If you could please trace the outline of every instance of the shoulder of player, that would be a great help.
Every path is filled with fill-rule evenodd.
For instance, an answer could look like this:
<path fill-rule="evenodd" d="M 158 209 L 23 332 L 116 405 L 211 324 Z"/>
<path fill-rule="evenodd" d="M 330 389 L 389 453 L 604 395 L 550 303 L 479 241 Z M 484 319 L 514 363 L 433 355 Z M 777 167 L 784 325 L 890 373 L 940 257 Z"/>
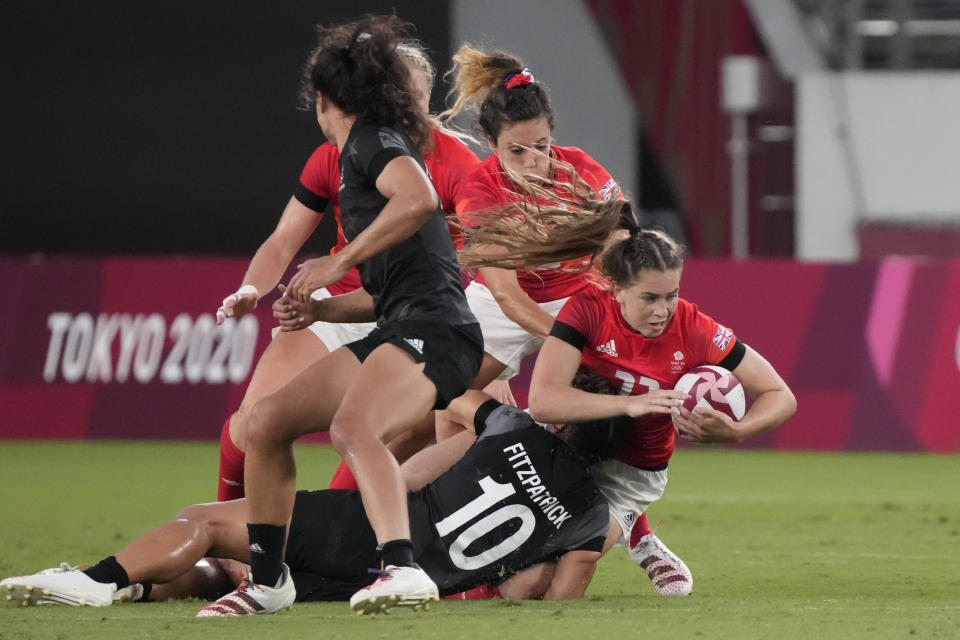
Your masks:
<path fill-rule="evenodd" d="M 319 168 L 323 167 L 336 166 L 339 158 L 339 149 L 327 141 L 317 147 L 310 155 L 306 163 L 306 168 L 313 167 Z"/>
<path fill-rule="evenodd" d="M 598 168 L 605 171 L 600 163 L 593 158 L 585 151 L 578 147 L 564 147 L 553 145 L 551 148 L 556 158 L 564 162 L 571 164 L 576 170 L 587 169 L 593 170 Z"/>
<path fill-rule="evenodd" d="M 606 187 L 611 188 L 617 184 L 604 167 L 587 153 L 578 147 L 564 147 L 552 146 L 554 156 L 559 160 L 572 166 L 579 176 L 585 180 L 595 189 L 599 190 L 605 187 L 608 182 L 613 183 Z"/>
<path fill-rule="evenodd" d="M 472 164 L 479 164 L 480 160 L 469 146 L 463 141 L 453 134 L 434 127 L 431 132 L 433 151 L 429 155 L 436 155 L 454 159 L 456 161 L 472 161 Z"/>
<path fill-rule="evenodd" d="M 711 339 L 716 330 L 718 323 L 715 319 L 699 310 L 696 304 L 680 297 L 675 315 L 677 330 L 681 332 L 685 339 L 697 338 L 702 339 Z"/>

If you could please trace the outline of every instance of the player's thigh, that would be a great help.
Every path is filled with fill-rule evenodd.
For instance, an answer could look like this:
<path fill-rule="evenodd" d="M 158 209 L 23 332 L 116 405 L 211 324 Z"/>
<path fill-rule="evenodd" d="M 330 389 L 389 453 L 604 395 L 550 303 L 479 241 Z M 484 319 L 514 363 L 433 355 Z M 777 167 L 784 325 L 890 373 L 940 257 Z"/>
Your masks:
<path fill-rule="evenodd" d="M 360 368 L 353 383 L 348 390 L 336 415 L 334 428 L 331 434 L 338 450 L 349 447 L 349 442 L 357 435 L 378 437 L 384 443 L 411 429 L 426 417 L 437 401 L 437 390 L 435 385 L 424 373 L 425 364 L 415 362 L 412 356 L 393 344 L 384 343 L 373 350 Z"/>
<path fill-rule="evenodd" d="M 327 347 L 321 339 L 308 329 L 298 331 L 277 333 L 260 358 L 249 383 L 239 410 L 241 412 L 250 409 L 256 402 L 279 389 L 315 362 L 329 354 Z"/>
<path fill-rule="evenodd" d="M 355 355 L 347 348 L 341 347 L 326 357 L 313 363 L 278 390 L 258 402 L 250 411 L 247 436 L 249 446 L 278 441 L 292 441 L 305 434 L 328 430 L 337 411 L 361 370 L 361 364 Z"/>

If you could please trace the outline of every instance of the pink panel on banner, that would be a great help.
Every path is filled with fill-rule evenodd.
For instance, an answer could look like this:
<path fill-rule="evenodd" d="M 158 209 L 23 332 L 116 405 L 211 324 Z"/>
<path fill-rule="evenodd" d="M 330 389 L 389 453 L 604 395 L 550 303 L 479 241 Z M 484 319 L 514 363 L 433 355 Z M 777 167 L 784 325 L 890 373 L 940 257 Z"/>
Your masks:
<path fill-rule="evenodd" d="M 85 437 L 88 428 L 90 413 L 93 402 L 93 395 L 88 388 L 81 386 L 59 389 L 53 395 L 47 385 L 5 385 L 0 388 L 0 405 L 4 413 L 0 437 L 7 439 L 79 439 Z"/>
<path fill-rule="evenodd" d="M 217 328 L 212 315 L 224 295 L 235 289 L 246 267 L 246 260 L 165 258 L 147 259 L 0 258 L 0 276 L 20 289 L 20 295 L 3 300 L 1 347 L 5 356 L 0 363 L 0 398 L 4 399 L 0 438 L 27 437 L 39 427 L 45 437 L 76 438 L 216 439 L 223 421 L 237 406 L 253 366 L 269 337 L 267 329 L 272 323 L 268 302 L 250 316 Z M 37 297 L 30 292 L 50 292 Z M 37 428 L 38 415 L 45 423 Z"/>
<path fill-rule="evenodd" d="M 942 307 L 938 315 L 939 321 L 930 336 L 931 342 L 924 393 L 918 398 L 915 415 L 917 439 L 928 450 L 945 453 L 960 450 L 960 418 L 952 401 L 960 396 L 960 294 L 960 264 L 955 263 L 949 271 L 949 276 L 943 288 Z"/>
<path fill-rule="evenodd" d="M 872 363 L 883 386 L 889 385 L 893 371 L 894 360 L 902 323 L 906 310 L 908 296 L 914 270 L 913 261 L 901 258 L 892 258 L 881 263 L 873 295 L 867 329 L 867 338 Z"/>
<path fill-rule="evenodd" d="M 842 392 L 810 392 L 794 390 L 798 404 L 798 412 L 791 420 L 772 432 L 772 441 L 776 448 L 795 450 L 828 450 L 837 451 L 845 449 L 847 431 L 845 426 L 851 420 L 855 398 L 851 394 Z"/>
<path fill-rule="evenodd" d="M 822 281 L 827 271 L 824 265 L 799 265 L 786 261 L 768 260 L 745 261 L 695 260 L 686 261 L 681 288 L 681 296 L 696 303 L 703 312 L 732 329 L 745 343 L 753 345 L 770 360 L 777 363 L 782 375 L 789 376 L 803 346 L 810 318 L 817 308 L 817 300 L 822 291 Z"/>

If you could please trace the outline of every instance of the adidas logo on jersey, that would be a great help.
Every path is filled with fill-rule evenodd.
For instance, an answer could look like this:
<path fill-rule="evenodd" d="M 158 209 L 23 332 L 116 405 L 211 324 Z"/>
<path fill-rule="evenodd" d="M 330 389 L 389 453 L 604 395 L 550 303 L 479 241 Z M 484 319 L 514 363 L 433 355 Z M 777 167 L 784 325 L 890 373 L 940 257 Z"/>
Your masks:
<path fill-rule="evenodd" d="M 415 349 L 418 353 L 423 354 L 423 350 L 424 342 L 420 339 L 416 339 L 406 338 L 405 341 Z"/>
<path fill-rule="evenodd" d="M 614 358 L 618 358 L 618 352 L 617 354 L 615 343 L 613 338 L 605 343 L 596 347 L 596 350 L 599 352 L 604 353 Z"/>

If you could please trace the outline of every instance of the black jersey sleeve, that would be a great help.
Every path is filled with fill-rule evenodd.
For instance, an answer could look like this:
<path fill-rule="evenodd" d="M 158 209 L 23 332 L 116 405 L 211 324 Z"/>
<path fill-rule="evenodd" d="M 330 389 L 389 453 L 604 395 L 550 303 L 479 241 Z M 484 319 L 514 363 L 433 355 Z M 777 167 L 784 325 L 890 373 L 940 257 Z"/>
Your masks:
<path fill-rule="evenodd" d="M 746 345 L 738 340 L 737 339 L 730 351 L 718 365 L 732 372 L 741 363 L 746 352 Z"/>
<path fill-rule="evenodd" d="M 501 406 L 501 403 L 491 398 L 483 403 L 477 410 L 474 417 L 474 424 L 475 434 L 478 436 L 482 435 L 486 427 L 486 420 L 494 410 Z"/>
<path fill-rule="evenodd" d="M 524 411 L 512 406 L 497 403 L 487 415 L 484 421 L 483 433 L 477 432 L 478 439 L 486 438 L 515 431 L 537 425 L 535 421 Z M 489 403 L 489 401 L 480 407 L 482 408 Z"/>
<path fill-rule="evenodd" d="M 318 213 L 324 213 L 329 201 L 325 198 L 315 193 L 308 188 L 301 182 L 299 182 L 294 192 L 294 197 L 302 204 L 306 207 Z"/>
<path fill-rule="evenodd" d="M 555 320 L 549 335 L 558 338 L 581 351 L 586 342 L 585 336 L 577 329 L 559 320 Z"/>
<path fill-rule="evenodd" d="M 386 127 L 370 127 L 358 132 L 355 142 L 356 153 L 355 160 L 358 170 L 368 178 L 371 182 L 375 182 L 377 178 L 389 162 L 400 156 L 414 156 L 409 141 L 396 131 Z"/>

